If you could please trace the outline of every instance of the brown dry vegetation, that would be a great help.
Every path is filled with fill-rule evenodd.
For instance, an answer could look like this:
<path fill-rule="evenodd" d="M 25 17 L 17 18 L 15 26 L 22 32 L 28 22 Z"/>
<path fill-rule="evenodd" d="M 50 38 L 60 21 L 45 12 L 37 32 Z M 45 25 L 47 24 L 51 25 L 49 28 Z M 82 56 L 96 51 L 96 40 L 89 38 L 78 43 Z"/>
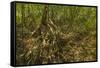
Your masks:
<path fill-rule="evenodd" d="M 69 6 L 63 6 L 49 5 L 31 4 L 23 4 L 17 3 L 16 6 L 16 45 L 16 64 L 19 65 L 24 65 L 39 64 L 58 63 L 72 62 L 89 61 L 95 61 L 96 59 L 96 8 L 94 7 L 87 7 Z"/>

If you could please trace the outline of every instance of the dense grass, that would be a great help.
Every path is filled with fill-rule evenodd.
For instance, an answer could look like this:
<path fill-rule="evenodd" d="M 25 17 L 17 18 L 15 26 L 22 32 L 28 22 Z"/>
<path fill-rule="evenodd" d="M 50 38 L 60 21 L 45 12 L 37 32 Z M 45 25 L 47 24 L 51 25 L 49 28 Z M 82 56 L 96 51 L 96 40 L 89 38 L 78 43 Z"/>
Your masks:
<path fill-rule="evenodd" d="M 49 5 L 31 4 L 25 4 L 17 3 L 16 6 L 16 34 L 17 32 L 16 39 L 16 64 L 19 65 L 24 65 L 39 64 L 58 63 L 72 62 L 89 61 L 95 61 L 96 59 L 96 8 L 94 7 L 87 7 L 69 6 L 63 6 L 57 5 L 59 6 L 53 5 Z"/>

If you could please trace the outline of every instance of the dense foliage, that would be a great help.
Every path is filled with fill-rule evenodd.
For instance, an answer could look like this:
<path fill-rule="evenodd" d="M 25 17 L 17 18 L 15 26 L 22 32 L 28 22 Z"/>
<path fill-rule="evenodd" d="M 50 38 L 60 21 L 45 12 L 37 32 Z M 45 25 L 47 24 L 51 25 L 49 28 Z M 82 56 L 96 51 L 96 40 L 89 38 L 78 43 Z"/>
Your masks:
<path fill-rule="evenodd" d="M 89 7 L 75 6 L 71 6 L 57 5 L 33 4 L 17 3 L 16 6 L 16 61 L 17 65 L 22 65 L 39 64 L 58 63 L 72 62 L 87 61 L 95 61 L 96 59 L 96 7 Z"/>

